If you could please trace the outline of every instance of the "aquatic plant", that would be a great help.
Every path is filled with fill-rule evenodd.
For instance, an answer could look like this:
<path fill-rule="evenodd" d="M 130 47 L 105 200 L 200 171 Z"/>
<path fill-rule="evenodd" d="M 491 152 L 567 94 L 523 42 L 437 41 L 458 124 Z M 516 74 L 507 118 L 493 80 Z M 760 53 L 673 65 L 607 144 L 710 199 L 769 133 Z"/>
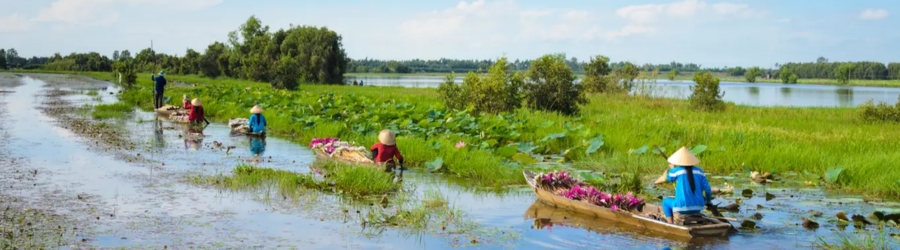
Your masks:
<path fill-rule="evenodd" d="M 579 186 L 584 185 L 584 183 L 572 176 L 569 172 L 565 171 L 550 171 L 552 172 L 542 173 L 535 176 L 535 183 L 537 183 L 539 187 L 544 188 L 550 190 L 563 189 L 567 189 Z"/>

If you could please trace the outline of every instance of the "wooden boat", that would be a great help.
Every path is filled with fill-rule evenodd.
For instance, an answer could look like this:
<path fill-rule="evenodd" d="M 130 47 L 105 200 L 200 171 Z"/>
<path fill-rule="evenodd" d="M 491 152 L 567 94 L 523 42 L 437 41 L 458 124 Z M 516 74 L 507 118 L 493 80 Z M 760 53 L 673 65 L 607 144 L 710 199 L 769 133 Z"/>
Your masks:
<path fill-rule="evenodd" d="M 334 161 L 342 163 L 355 165 L 378 169 L 381 170 L 388 171 L 393 170 L 385 164 L 380 164 L 376 163 L 372 160 L 362 155 L 357 152 L 349 151 L 342 151 L 334 157 L 325 152 L 323 148 L 319 147 L 311 149 L 316 155 L 317 159 L 329 161 Z"/>
<path fill-rule="evenodd" d="M 719 237 L 727 235 L 732 226 L 728 223 L 703 215 L 692 217 L 683 225 L 672 224 L 654 218 L 662 218 L 662 210 L 660 206 L 649 204 L 645 204 L 641 211 L 633 212 L 618 210 L 612 210 L 608 208 L 595 205 L 582 201 L 569 199 L 546 189 L 538 187 L 534 180 L 536 174 L 526 169 L 523 173 L 527 182 L 534 192 L 539 200 L 549 205 L 585 214 L 593 217 L 597 220 L 605 220 L 631 226 L 635 229 L 663 234 L 683 239 L 691 239 L 697 237 Z"/>
<path fill-rule="evenodd" d="M 188 112 L 188 110 L 170 105 L 165 105 L 156 110 L 156 114 L 162 116 L 169 117 L 173 114 L 184 114 Z"/>

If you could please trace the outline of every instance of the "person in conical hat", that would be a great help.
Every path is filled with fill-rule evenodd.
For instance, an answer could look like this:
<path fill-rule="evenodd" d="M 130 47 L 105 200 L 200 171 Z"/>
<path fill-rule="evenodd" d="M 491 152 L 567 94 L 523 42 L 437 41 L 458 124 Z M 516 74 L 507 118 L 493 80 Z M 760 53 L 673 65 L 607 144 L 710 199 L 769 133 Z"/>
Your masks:
<path fill-rule="evenodd" d="M 205 121 L 204 112 L 201 100 L 197 98 L 194 98 L 191 102 L 191 108 L 189 114 L 186 118 L 186 121 L 192 124 L 199 124 L 204 121 Z"/>
<path fill-rule="evenodd" d="M 183 96 L 182 103 L 182 108 L 186 110 L 190 110 L 192 106 L 190 97 L 188 94 L 184 94 Z"/>
<path fill-rule="evenodd" d="M 663 211 L 668 222 L 672 224 L 675 211 L 682 215 L 695 214 L 700 213 L 705 207 L 710 205 L 712 200 L 712 192 L 704 171 L 696 165 L 700 163 L 699 159 L 685 147 L 682 147 L 668 158 L 669 168 L 654 184 L 659 184 L 667 182 L 675 182 L 675 197 L 665 197 L 662 202 Z"/>
<path fill-rule="evenodd" d="M 373 161 L 377 163 L 384 163 L 388 165 L 388 169 L 393 169 L 395 163 L 394 158 L 396 158 L 402 169 L 404 161 L 403 157 L 399 149 L 396 145 L 396 139 L 394 133 L 390 130 L 385 129 L 380 132 L 378 136 L 379 141 L 369 148 L 372 153 Z"/>
<path fill-rule="evenodd" d="M 262 115 L 263 109 L 257 105 L 255 105 L 250 109 L 251 115 L 248 121 L 248 125 L 251 133 L 266 133 L 265 127 L 266 129 L 267 123 L 265 117 Z"/>

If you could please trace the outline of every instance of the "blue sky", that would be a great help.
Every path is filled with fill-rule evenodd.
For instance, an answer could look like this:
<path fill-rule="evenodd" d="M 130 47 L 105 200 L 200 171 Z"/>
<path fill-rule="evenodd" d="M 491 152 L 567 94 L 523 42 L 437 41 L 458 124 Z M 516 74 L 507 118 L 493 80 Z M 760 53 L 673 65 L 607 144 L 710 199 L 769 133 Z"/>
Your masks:
<path fill-rule="evenodd" d="M 522 0 L 413 1 L 309 0 L 260 0 L 254 1 L 207 0 L 0 0 L 0 48 L 15 48 L 23 56 L 95 51 L 110 56 L 114 50 L 128 49 L 134 52 L 150 46 L 150 39 L 158 52 L 183 55 L 188 47 L 202 52 L 213 41 L 226 41 L 227 32 L 234 30 L 253 14 L 274 30 L 287 27 L 291 24 L 325 26 L 343 35 L 345 49 L 351 57 L 384 59 L 441 58 L 484 59 L 505 56 L 514 59 L 535 58 L 547 53 L 563 53 L 583 60 L 600 53 L 614 60 L 641 63 L 693 62 L 708 66 L 756 66 L 773 67 L 775 63 L 813 61 L 821 55 L 832 61 L 864 60 L 885 62 L 899 61 L 900 28 L 900 1 L 844 0 L 795 1 L 757 0 L 704 1 L 700 0 L 564 1 Z"/>

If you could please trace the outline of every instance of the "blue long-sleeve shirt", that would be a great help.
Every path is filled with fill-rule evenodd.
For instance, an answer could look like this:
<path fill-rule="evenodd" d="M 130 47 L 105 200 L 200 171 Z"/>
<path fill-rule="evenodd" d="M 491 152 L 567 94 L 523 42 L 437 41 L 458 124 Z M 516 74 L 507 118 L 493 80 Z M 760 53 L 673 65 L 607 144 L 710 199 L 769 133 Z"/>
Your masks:
<path fill-rule="evenodd" d="M 251 132 L 257 133 L 261 132 L 265 132 L 265 128 L 267 124 L 265 117 L 261 114 L 252 114 L 249 119 L 248 124 L 251 130 Z"/>
<path fill-rule="evenodd" d="M 696 166 L 691 167 L 695 186 L 693 192 L 688 178 L 688 174 L 685 167 L 681 166 L 676 166 L 669 170 L 667 176 L 667 181 L 671 182 L 675 182 L 675 199 L 673 207 L 673 211 L 678 212 L 702 211 L 705 206 L 706 202 L 712 200 L 712 192 L 704 171 L 700 168 Z"/>
<path fill-rule="evenodd" d="M 151 80 L 155 82 L 155 90 L 158 92 L 162 92 L 164 88 L 167 83 L 167 81 L 164 76 L 151 76 Z"/>

